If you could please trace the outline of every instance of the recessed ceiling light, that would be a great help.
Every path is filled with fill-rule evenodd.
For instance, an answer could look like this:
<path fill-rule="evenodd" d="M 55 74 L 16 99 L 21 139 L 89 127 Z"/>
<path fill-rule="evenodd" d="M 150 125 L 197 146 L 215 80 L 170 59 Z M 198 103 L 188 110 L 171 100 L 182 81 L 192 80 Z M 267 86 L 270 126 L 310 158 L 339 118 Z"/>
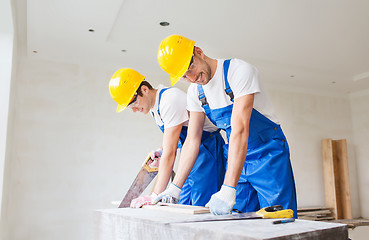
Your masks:
<path fill-rule="evenodd" d="M 38 51 L 34 50 L 33 53 L 38 53 Z"/>
<path fill-rule="evenodd" d="M 96 31 L 95 30 L 91 28 L 87 31 L 92 32 Z"/>
<path fill-rule="evenodd" d="M 122 50 L 120 51 L 122 52 L 126 52 L 128 51 L 124 49 Z"/>
<path fill-rule="evenodd" d="M 162 26 L 168 26 L 171 24 L 168 22 L 165 21 L 158 23 Z"/>

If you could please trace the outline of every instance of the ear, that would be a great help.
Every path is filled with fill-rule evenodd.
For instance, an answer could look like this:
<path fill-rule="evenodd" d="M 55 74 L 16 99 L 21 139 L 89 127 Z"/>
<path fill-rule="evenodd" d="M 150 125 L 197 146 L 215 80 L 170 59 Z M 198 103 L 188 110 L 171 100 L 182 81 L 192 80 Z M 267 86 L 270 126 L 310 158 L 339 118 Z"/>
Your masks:
<path fill-rule="evenodd" d="M 147 94 L 149 92 L 149 88 L 145 85 L 142 85 L 141 87 L 141 91 L 143 94 Z"/>
<path fill-rule="evenodd" d="M 194 51 L 195 55 L 196 55 L 202 58 L 205 56 L 201 48 L 195 46 L 194 49 Z"/>

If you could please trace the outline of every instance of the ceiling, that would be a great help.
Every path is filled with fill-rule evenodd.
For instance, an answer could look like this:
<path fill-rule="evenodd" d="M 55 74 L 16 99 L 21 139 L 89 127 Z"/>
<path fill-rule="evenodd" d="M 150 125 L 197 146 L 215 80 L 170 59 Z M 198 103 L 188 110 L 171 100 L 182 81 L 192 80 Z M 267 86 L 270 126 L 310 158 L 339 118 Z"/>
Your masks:
<path fill-rule="evenodd" d="M 114 68 L 128 67 L 136 69 L 151 79 L 159 79 L 168 84 L 169 78 L 158 65 L 156 56 L 160 41 L 165 37 L 172 34 L 181 34 L 196 41 L 196 45 L 203 49 L 206 55 L 215 58 L 240 58 L 256 66 L 259 70 L 262 80 L 275 87 L 308 89 L 323 92 L 350 93 L 369 88 L 369 0 L 280 0 L 276 1 L 264 0 L 190 0 L 183 1 L 169 0 L 14 0 L 19 42 L 24 55 L 31 59 L 37 59 Z M 160 26 L 161 21 L 170 22 L 169 26 Z"/>

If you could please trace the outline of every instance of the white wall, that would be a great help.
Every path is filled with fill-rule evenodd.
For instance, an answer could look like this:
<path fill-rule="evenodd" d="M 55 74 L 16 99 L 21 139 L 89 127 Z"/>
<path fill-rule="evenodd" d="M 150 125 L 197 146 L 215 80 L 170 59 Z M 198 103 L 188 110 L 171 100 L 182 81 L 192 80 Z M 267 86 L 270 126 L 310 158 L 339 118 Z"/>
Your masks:
<path fill-rule="evenodd" d="M 359 195 L 357 184 L 357 180 L 356 163 L 353 144 L 352 126 L 350 114 L 350 102 L 348 96 L 335 96 L 328 93 L 324 96 L 319 94 L 305 93 L 301 91 L 289 91 L 277 89 L 270 89 L 269 92 L 275 107 L 277 113 L 282 123 L 282 127 L 289 142 L 291 153 L 291 159 L 294 171 L 297 191 L 298 203 L 298 207 L 317 206 L 325 206 L 325 198 L 324 183 L 322 166 L 321 140 L 324 138 L 341 139 L 346 138 L 348 143 L 349 169 L 351 192 L 353 215 L 357 217 L 360 216 Z"/>
<path fill-rule="evenodd" d="M 13 25 L 11 11 L 10 1 L 0 1 L 0 226 L 2 222 L 3 190 L 3 184 L 5 164 L 6 148 L 7 131 L 8 127 L 9 105 L 10 92 L 11 78 L 12 67 L 13 51 Z M 0 232 L 2 232 L 1 227 L 0 228 Z"/>
<path fill-rule="evenodd" d="M 13 136 L 12 147 L 12 158 L 8 160 L 8 190 L 5 215 L 5 227 L 9 232 L 9 239 L 15 240 L 26 239 L 35 239 L 72 240 L 92 238 L 92 215 L 94 209 L 109 208 L 112 200 L 121 200 L 130 185 L 148 152 L 160 146 L 162 132 L 153 124 L 151 117 L 132 113 L 128 111 L 119 114 L 115 113 L 116 105 L 109 95 L 108 82 L 113 71 L 89 67 L 38 61 L 22 60 L 19 64 L 17 79 L 13 83 L 16 90 L 14 129 L 10 130 Z"/>
<path fill-rule="evenodd" d="M 355 140 L 355 149 L 357 162 L 358 176 L 359 180 L 358 185 L 360 192 L 361 213 L 361 217 L 369 219 L 369 206 L 366 204 L 369 203 L 369 174 L 368 176 L 369 168 L 368 160 L 369 156 L 369 92 L 367 89 L 366 91 L 359 92 L 351 95 L 351 107 L 352 113 L 353 129 Z"/>

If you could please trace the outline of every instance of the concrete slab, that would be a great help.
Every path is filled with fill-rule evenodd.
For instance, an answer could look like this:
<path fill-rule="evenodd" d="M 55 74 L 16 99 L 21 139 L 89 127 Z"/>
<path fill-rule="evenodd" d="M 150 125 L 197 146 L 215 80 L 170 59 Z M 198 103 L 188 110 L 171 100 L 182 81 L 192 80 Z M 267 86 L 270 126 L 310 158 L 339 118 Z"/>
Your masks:
<path fill-rule="evenodd" d="M 145 239 L 173 239 L 177 240 L 200 239 L 259 240 L 263 239 L 284 240 L 290 240 L 294 239 L 305 240 L 348 240 L 347 224 L 319 222 L 304 220 L 296 220 L 295 222 L 283 224 L 271 224 L 275 219 L 240 220 L 228 221 L 181 223 L 179 222 L 191 219 L 202 218 L 206 215 L 212 216 L 209 214 L 199 214 L 198 216 L 179 213 L 174 213 L 145 209 L 136 209 L 125 208 L 121 209 L 113 209 L 97 210 L 94 215 L 95 233 L 95 240 L 102 240 Z"/>

